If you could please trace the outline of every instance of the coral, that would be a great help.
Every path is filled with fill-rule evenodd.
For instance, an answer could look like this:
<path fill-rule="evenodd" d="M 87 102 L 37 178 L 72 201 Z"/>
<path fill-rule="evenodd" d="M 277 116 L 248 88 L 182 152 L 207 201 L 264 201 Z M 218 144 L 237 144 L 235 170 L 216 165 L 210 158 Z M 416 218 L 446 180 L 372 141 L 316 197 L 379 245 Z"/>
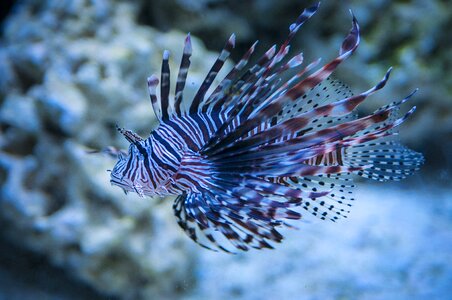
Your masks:
<path fill-rule="evenodd" d="M 140 198 L 135 195 L 125 196 L 121 190 L 110 186 L 107 169 L 113 168 L 114 160 L 100 154 L 88 154 L 87 150 L 110 146 L 125 147 L 127 142 L 119 136 L 114 128 L 115 122 L 146 135 L 156 123 L 147 93 L 146 76 L 159 72 L 162 49 L 174 49 L 173 69 L 178 64 L 185 36 L 180 32 L 163 33 L 135 24 L 136 6 L 119 1 L 113 5 L 104 1 L 28 1 L 19 6 L 6 23 L 0 50 L 0 72 L 2 78 L 0 86 L 0 203 L 1 219 L 5 221 L 9 236 L 21 238 L 20 242 L 40 253 L 46 254 L 54 264 L 65 267 L 73 274 L 106 294 L 132 298 L 147 298 L 157 295 L 173 296 L 179 292 L 182 285 L 193 280 L 193 266 L 195 257 L 190 250 L 193 246 L 180 231 L 172 216 L 171 201 Z M 194 37 L 193 46 L 197 54 L 194 58 L 187 88 L 191 93 L 207 71 L 208 65 L 203 62 L 214 60 L 216 54 L 207 52 L 199 41 Z"/>

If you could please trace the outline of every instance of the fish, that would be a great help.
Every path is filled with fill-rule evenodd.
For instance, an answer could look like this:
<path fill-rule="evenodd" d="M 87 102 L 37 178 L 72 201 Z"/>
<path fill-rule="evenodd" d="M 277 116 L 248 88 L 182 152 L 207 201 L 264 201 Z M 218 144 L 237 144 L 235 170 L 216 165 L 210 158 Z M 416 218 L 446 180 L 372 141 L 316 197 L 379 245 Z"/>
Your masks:
<path fill-rule="evenodd" d="M 386 85 L 392 69 L 391 67 L 377 84 L 364 92 L 354 95 L 347 86 L 330 76 L 337 67 L 355 52 L 360 42 L 360 29 L 356 18 L 351 11 L 352 27 L 341 44 L 338 56 L 319 68 L 320 59 L 304 65 L 302 52 L 289 55 L 290 43 L 303 24 L 315 14 L 319 7 L 318 3 L 303 10 L 294 23 L 290 24 L 288 36 L 280 46 L 273 46 L 260 57 L 250 62 L 258 42 L 252 44 L 242 57 L 216 85 L 212 86 L 235 45 L 235 34 L 231 35 L 193 97 L 185 100 L 184 93 L 192 52 L 191 35 L 186 36 L 173 98 L 170 94 L 169 50 L 163 52 L 160 81 L 156 75 L 150 76 L 147 81 L 151 104 L 159 124 L 146 139 L 131 131 L 117 126 L 118 130 L 130 144 L 127 151 L 109 151 L 118 159 L 110 174 L 111 184 L 142 196 L 174 196 L 173 209 L 177 222 L 183 231 L 194 241 L 207 249 L 232 253 L 254 249 L 272 248 L 283 240 L 281 229 L 290 228 L 307 213 L 324 220 L 336 221 L 347 216 L 353 203 L 354 178 L 362 177 L 379 181 L 400 180 L 414 173 L 424 162 L 423 155 L 404 146 L 397 139 L 397 128 L 416 110 L 415 106 L 403 115 L 399 115 L 400 107 L 412 97 L 416 90 L 402 100 L 394 101 L 365 116 L 358 116 L 355 109 L 368 98 Z M 160 83 L 160 96 L 156 93 Z M 283 79 L 290 72 L 289 80 Z"/>

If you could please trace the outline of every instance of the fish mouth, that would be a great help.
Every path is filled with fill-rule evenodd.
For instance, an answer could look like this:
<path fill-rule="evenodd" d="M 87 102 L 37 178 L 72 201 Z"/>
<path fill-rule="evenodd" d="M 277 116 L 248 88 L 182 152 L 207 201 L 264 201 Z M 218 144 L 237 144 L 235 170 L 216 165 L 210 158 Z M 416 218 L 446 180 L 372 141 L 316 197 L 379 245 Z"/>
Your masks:
<path fill-rule="evenodd" d="M 117 186 L 121 188 L 126 195 L 130 192 L 133 191 L 133 187 L 132 189 L 131 186 L 127 184 L 122 181 L 115 179 L 110 179 L 111 186 L 112 185 Z"/>
<path fill-rule="evenodd" d="M 130 184 L 127 183 L 121 180 L 119 180 L 115 178 L 111 178 L 109 182 L 113 185 L 115 185 L 123 189 L 123 190 L 126 195 L 130 192 L 134 192 L 138 194 L 142 198 L 145 194 L 141 186 L 140 185 Z"/>
<path fill-rule="evenodd" d="M 118 186 L 124 189 L 128 189 L 129 191 L 130 187 L 130 186 L 122 180 L 112 176 L 111 180 L 110 178 L 110 182 L 113 186 L 114 185 Z"/>

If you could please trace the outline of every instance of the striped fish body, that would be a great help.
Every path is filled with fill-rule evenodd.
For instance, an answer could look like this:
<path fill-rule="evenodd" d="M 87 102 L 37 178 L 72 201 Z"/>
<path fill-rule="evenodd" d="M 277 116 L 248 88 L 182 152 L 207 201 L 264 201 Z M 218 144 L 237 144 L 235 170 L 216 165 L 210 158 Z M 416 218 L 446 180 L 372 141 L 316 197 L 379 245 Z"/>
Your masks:
<path fill-rule="evenodd" d="M 145 140 L 140 140 L 130 144 L 128 155 L 120 155 L 119 160 L 111 173 L 111 182 L 120 186 L 128 192 L 136 192 L 141 195 L 152 196 L 158 195 L 162 196 L 173 195 L 179 195 L 184 192 L 198 191 L 198 186 L 203 184 L 204 179 L 208 179 L 210 167 L 208 161 L 198 152 L 218 128 L 221 118 L 214 120 L 209 115 L 201 113 L 193 116 L 185 115 L 178 118 L 161 122 L 159 127 Z M 127 133 L 120 128 L 121 132 Z"/>
<path fill-rule="evenodd" d="M 298 54 L 286 59 L 289 52 L 289 43 L 299 29 L 318 9 L 318 4 L 303 11 L 295 22 L 289 28 L 289 35 L 280 47 L 273 46 L 250 67 L 249 60 L 256 46 L 256 42 L 215 88 L 210 89 L 215 78 L 234 47 L 235 39 L 234 35 L 228 40 L 193 99 L 187 102 L 183 96 L 192 50 L 189 34 L 186 39 L 173 99 L 169 95 L 170 86 L 169 51 L 164 51 L 160 82 L 155 75 L 147 79 L 151 101 L 160 125 L 145 139 L 129 130 L 117 127 L 130 143 L 129 150 L 116 152 L 118 161 L 111 173 L 111 183 L 120 187 L 126 192 L 135 192 L 142 196 L 158 196 L 177 195 L 173 208 L 179 225 L 196 243 L 213 250 L 219 249 L 229 252 L 240 250 L 270 248 L 283 239 L 277 228 L 291 226 L 287 221 L 301 218 L 304 211 L 320 218 L 334 221 L 346 216 L 354 199 L 352 194 L 354 174 L 381 181 L 402 179 L 417 170 L 423 161 L 422 155 L 399 144 L 396 139 L 396 128 L 414 112 L 414 107 L 401 117 L 397 116 L 401 106 L 414 94 L 380 108 L 370 115 L 358 117 L 354 109 L 373 94 L 385 86 L 391 71 L 387 72 L 379 83 L 363 93 L 354 96 L 347 87 L 330 77 L 333 71 L 354 52 L 359 43 L 359 26 L 354 16 L 351 30 L 345 38 L 336 58 L 316 70 L 319 60 L 303 66 L 303 55 Z M 282 81 L 280 77 L 289 69 L 299 70 L 288 81 Z M 156 89 L 160 83 L 160 98 Z"/>

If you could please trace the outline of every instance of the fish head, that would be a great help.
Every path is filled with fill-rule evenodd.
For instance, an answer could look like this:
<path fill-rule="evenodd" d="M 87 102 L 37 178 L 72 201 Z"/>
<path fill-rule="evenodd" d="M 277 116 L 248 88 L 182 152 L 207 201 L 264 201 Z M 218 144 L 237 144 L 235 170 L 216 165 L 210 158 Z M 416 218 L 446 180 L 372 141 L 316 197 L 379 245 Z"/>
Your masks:
<path fill-rule="evenodd" d="M 145 148 L 144 141 L 136 141 L 130 144 L 129 149 L 127 154 L 119 153 L 117 161 L 110 175 L 110 183 L 122 188 L 126 194 L 129 192 L 135 192 L 140 196 L 152 196 L 156 195 L 156 192 L 149 176 L 153 172 L 150 172 L 149 167 L 145 162 L 148 158 L 148 154 Z"/>

